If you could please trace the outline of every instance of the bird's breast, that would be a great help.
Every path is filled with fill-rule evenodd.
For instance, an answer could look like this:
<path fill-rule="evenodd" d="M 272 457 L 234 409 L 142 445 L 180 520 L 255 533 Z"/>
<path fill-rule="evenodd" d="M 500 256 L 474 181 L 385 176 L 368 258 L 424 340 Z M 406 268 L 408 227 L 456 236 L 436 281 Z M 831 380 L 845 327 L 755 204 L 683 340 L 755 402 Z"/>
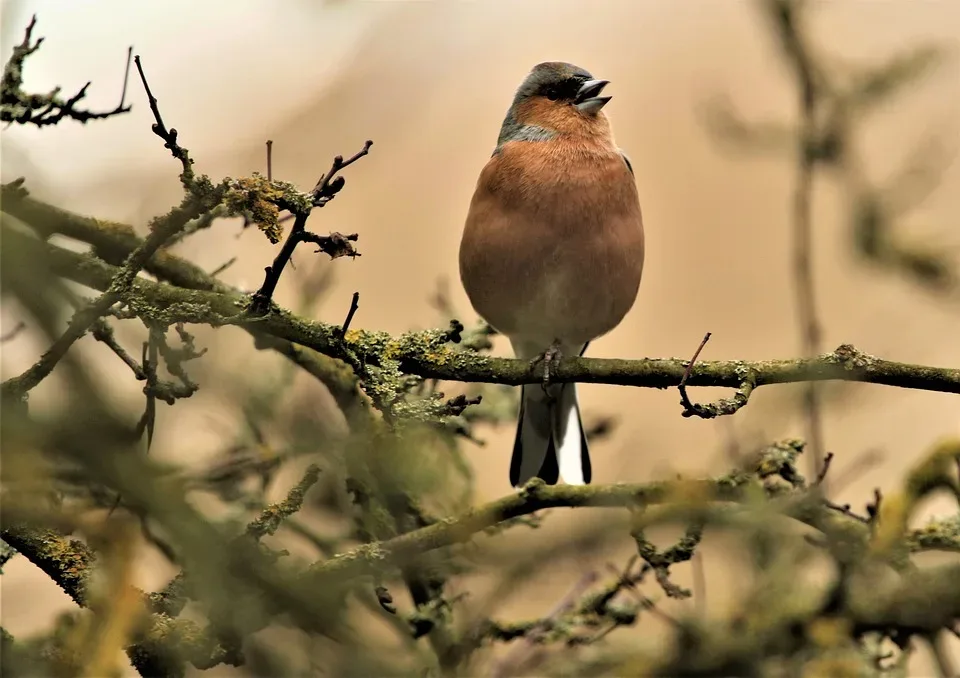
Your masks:
<path fill-rule="evenodd" d="M 619 323 L 635 300 L 643 265 L 643 234 L 641 213 L 634 178 L 616 147 L 567 144 L 551 141 L 506 143 L 481 172 L 465 226 L 460 253 L 461 278 L 474 307 L 491 324 L 506 335 L 550 343 L 554 338 L 581 344 L 607 332 Z"/>

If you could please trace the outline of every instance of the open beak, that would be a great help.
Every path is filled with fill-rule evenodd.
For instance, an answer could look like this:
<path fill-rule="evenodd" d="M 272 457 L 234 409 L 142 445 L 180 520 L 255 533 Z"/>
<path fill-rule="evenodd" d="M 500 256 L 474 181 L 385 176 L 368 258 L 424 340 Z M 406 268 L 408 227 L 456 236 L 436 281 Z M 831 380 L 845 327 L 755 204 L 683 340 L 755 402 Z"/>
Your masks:
<path fill-rule="evenodd" d="M 612 97 L 608 96 L 597 96 L 610 82 L 606 80 L 595 79 L 584 82 L 577 94 L 574 103 L 578 110 L 584 113 L 594 115 L 600 111 Z"/>

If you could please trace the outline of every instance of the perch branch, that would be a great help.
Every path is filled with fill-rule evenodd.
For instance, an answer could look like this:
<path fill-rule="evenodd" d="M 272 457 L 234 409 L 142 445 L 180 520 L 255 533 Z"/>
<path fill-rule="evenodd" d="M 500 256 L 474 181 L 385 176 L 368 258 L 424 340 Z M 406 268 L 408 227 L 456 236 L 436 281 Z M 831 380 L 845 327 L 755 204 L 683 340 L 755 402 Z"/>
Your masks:
<path fill-rule="evenodd" d="M 528 361 L 490 357 L 446 346 L 449 330 L 414 332 L 394 337 L 382 332 L 352 329 L 345 338 L 340 337 L 341 326 L 304 319 L 282 309 L 258 319 L 243 312 L 244 298 L 235 294 L 185 289 L 135 278 L 129 290 L 129 299 L 139 299 L 138 312 L 152 320 L 172 324 L 178 322 L 241 326 L 337 358 L 346 347 L 369 364 L 378 365 L 395 360 L 404 373 L 442 380 L 516 385 L 540 383 L 540 374 Z M 832 352 L 812 358 L 754 361 L 699 361 L 690 372 L 687 385 L 739 388 L 749 376 L 755 388 L 775 384 L 835 380 L 880 384 L 895 387 L 960 394 L 960 369 L 919 365 L 885 360 L 862 352 L 850 345 L 842 345 Z M 564 358 L 551 376 L 556 383 L 577 382 L 660 388 L 677 387 L 687 370 L 687 361 L 680 359 L 637 359 Z M 5 226 L 2 235 L 8 247 L 21 247 L 25 257 L 48 257 L 51 269 L 59 275 L 95 289 L 108 289 L 118 269 L 93 257 L 33 239 Z"/>

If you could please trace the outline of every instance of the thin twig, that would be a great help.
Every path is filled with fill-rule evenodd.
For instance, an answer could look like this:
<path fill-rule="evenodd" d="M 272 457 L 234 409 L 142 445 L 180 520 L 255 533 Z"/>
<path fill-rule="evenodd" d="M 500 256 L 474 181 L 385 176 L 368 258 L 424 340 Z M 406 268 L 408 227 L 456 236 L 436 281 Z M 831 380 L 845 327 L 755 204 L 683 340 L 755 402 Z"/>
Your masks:
<path fill-rule="evenodd" d="M 830 468 L 834 455 L 831 451 L 825 457 L 819 471 L 814 484 L 816 486 L 821 486 Z"/>
<path fill-rule="evenodd" d="M 882 491 L 878 488 L 874 488 L 874 497 L 873 501 L 867 504 L 866 508 L 868 517 L 871 524 L 875 523 L 878 517 L 883 498 Z"/>
<path fill-rule="evenodd" d="M 180 161 L 182 166 L 181 182 L 188 191 L 194 189 L 194 176 L 192 168 L 193 161 L 190 157 L 186 149 L 178 144 L 178 131 L 174 128 L 167 129 L 163 121 L 156 98 L 150 88 L 141 63 L 140 56 L 136 55 L 134 60 L 146 94 L 147 94 L 149 106 L 153 114 L 155 121 L 151 128 L 154 133 L 164 141 L 164 147 L 168 149 L 174 157 Z"/>
<path fill-rule="evenodd" d="M 118 106 L 118 110 L 123 108 L 127 91 L 129 79 L 130 69 L 133 53 L 133 47 L 132 45 L 128 47 L 128 52 L 121 95 L 120 102 Z"/>
<path fill-rule="evenodd" d="M 216 278 L 231 266 L 237 261 L 237 257 L 235 255 L 209 273 L 210 278 Z"/>
<path fill-rule="evenodd" d="M 171 134 L 164 125 L 158 105 L 158 101 L 151 91 L 143 69 L 139 55 L 136 55 L 134 59 L 143 86 L 148 98 L 148 103 L 155 120 L 153 128 L 154 133 L 166 141 L 170 138 Z"/>
<path fill-rule="evenodd" d="M 146 375 L 141 366 L 117 341 L 113 331 L 107 321 L 101 318 L 96 321 L 93 326 L 93 337 L 98 341 L 103 343 L 130 368 L 137 380 L 146 380 Z"/>
<path fill-rule="evenodd" d="M 359 303 L 359 292 L 353 292 L 351 303 L 346 317 L 339 331 L 339 335 L 342 339 L 345 337 L 356 312 L 357 312 Z"/>
<path fill-rule="evenodd" d="M 272 168 L 272 156 L 273 140 L 266 140 L 267 168 L 267 181 L 273 181 Z"/>
<path fill-rule="evenodd" d="M 490 674 L 494 678 L 503 678 L 518 670 L 531 660 L 535 653 L 536 633 L 532 631 L 524 636 L 522 644 L 515 648 L 494 666 Z M 598 575 L 594 570 L 583 574 L 580 578 L 568 592 L 551 610 L 541 623 L 541 628 L 549 628 L 551 622 L 555 621 L 565 612 L 572 607 L 585 591 L 597 581 Z"/>
<path fill-rule="evenodd" d="M 253 296 L 250 306 L 250 313 L 257 316 L 265 314 L 269 307 L 283 271 L 290 261 L 297 246 L 302 242 L 310 242 L 318 245 L 318 251 L 323 251 L 333 258 L 345 256 L 360 256 L 352 245 L 358 238 L 358 234 L 353 234 L 345 236 L 339 233 L 332 233 L 328 236 L 320 236 L 306 230 L 306 223 L 314 207 L 322 207 L 336 196 L 345 184 L 343 177 L 337 175 L 340 171 L 368 154 L 373 142 L 367 139 L 362 149 L 346 160 L 341 156 L 335 157 L 330 169 L 319 180 L 311 193 L 311 206 L 295 208 L 291 205 L 284 205 L 294 214 L 294 222 L 279 252 L 271 265 L 265 268 L 264 282 Z"/>
<path fill-rule="evenodd" d="M 335 157 L 330 169 L 318 181 L 313 190 L 315 200 L 323 195 L 331 189 L 332 182 L 337 173 L 349 166 L 368 154 L 370 149 L 373 144 L 373 140 L 367 140 L 362 148 L 352 156 L 345 160 L 339 155 Z"/>
<path fill-rule="evenodd" d="M 686 411 L 691 411 L 695 409 L 694 405 L 690 400 L 687 394 L 686 387 L 686 383 L 689 378 L 694 365 L 702 350 L 711 337 L 712 333 L 707 331 L 702 340 L 688 364 L 678 387 L 681 397 L 681 403 Z"/>
<path fill-rule="evenodd" d="M 858 514 L 852 511 L 850 503 L 841 505 L 825 499 L 824 505 L 828 508 L 865 524 L 870 524 L 870 518 Z"/>
<path fill-rule="evenodd" d="M 159 380 L 158 374 L 159 356 L 157 330 L 151 328 L 148 335 L 148 341 L 143 343 L 142 360 L 143 371 L 146 376 L 147 385 L 144 389 L 145 397 L 145 408 L 137 427 L 138 435 L 146 434 L 146 451 L 149 452 L 151 447 L 154 433 L 156 413 L 156 387 Z"/>
<path fill-rule="evenodd" d="M 16 326 L 6 333 L 0 336 L 0 343 L 4 343 L 8 342 L 12 340 L 22 332 L 26 327 L 25 321 L 19 321 Z"/>
<path fill-rule="evenodd" d="M 707 332 L 691 359 L 687 363 L 678 387 L 681 396 L 682 416 L 687 417 L 695 416 L 706 419 L 733 414 L 746 405 L 753 390 L 756 386 L 756 375 L 749 371 L 745 373 L 745 377 L 741 380 L 733 397 L 721 399 L 712 403 L 704 404 L 693 403 L 689 398 L 686 389 L 687 382 L 691 375 L 694 366 L 702 350 L 712 335 L 711 332 Z"/>

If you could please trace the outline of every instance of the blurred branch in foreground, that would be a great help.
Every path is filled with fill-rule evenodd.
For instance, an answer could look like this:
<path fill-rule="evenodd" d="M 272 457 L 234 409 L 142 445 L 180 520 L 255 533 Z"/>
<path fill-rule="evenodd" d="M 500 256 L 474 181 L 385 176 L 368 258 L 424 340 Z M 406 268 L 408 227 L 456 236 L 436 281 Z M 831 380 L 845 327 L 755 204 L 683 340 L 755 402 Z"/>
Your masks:
<path fill-rule="evenodd" d="M 130 225 L 82 216 L 30 197 L 21 178 L 2 187 L 2 293 L 24 309 L 26 326 L 51 346 L 32 367 L 2 383 L 4 463 L 0 511 L 3 562 L 21 554 L 61 587 L 83 611 L 64 614 L 49 632 L 25 639 L 1 633 L 3 674 L 115 675 L 121 650 L 141 676 L 177 676 L 223 663 L 246 668 L 253 675 L 514 675 L 530 671 L 583 675 L 892 675 L 902 671 L 918 641 L 930 649 L 943 676 L 954 672 L 942 640 L 960 623 L 960 563 L 920 564 L 917 553 L 960 554 L 960 520 L 950 514 L 916 525 L 923 503 L 939 493 L 960 506 L 960 439 L 946 438 L 919 457 L 903 483 L 877 491 L 861 511 L 828 499 L 831 454 L 808 479 L 799 469 L 800 454 L 820 454 L 791 438 L 753 450 L 720 476 L 592 486 L 547 486 L 537 480 L 501 498 L 474 506 L 469 495 L 470 471 L 461 450 L 477 422 L 502 422 L 509 403 L 499 386 L 541 382 L 542 367 L 489 356 L 491 328 L 450 321 L 449 327 L 396 335 L 355 328 L 359 294 L 337 309 L 335 324 L 312 320 L 277 305 L 273 294 L 298 244 L 311 243 L 331 259 L 357 255 L 358 236 L 308 231 L 308 218 L 345 188 L 342 171 L 368 154 L 371 141 L 346 160 L 338 156 L 309 192 L 267 174 L 215 181 L 198 172 L 176 129 L 166 125 L 139 56 L 135 62 L 154 120 L 152 130 L 179 165 L 184 200 L 151 221 L 144 239 Z M 683 415 L 708 418 L 736 413 L 759 387 L 782 383 L 847 380 L 960 395 L 960 369 L 889 362 L 844 345 L 825 355 L 770 361 L 699 361 L 706 337 L 692 359 L 567 359 L 552 374 L 554 380 L 679 389 Z M 210 356 L 191 330 L 201 325 L 238 329 L 328 390 L 347 425 L 338 431 L 310 421 L 317 402 L 287 400 L 292 378 L 233 369 L 250 381 L 228 393 L 240 412 L 224 457 L 205 472 L 189 472 L 145 453 L 158 426 L 158 401 L 176 407 L 214 380 L 195 375 Z M 256 226 L 280 249 L 256 294 L 245 294 L 170 252 L 170 247 L 232 215 Z M 679 615 L 662 610 L 661 600 L 703 596 L 702 583 L 688 590 L 674 580 L 708 537 L 730 535 L 744 563 L 732 611 L 712 619 L 681 607 Z M 544 617 L 501 620 L 496 607 L 545 566 L 622 542 L 636 551 L 623 566 L 608 565 L 609 578 L 589 568 Z M 89 332 L 143 389 L 143 413 L 133 417 L 73 347 Z M 510 539 L 561 514 L 547 509 L 604 508 L 604 523 L 582 530 L 564 522 L 563 541 L 552 545 Z M 133 584 L 139 544 L 153 544 L 178 573 L 160 591 L 146 592 Z M 669 634 L 654 644 L 618 650 L 606 642 L 614 630 L 641 624 L 663 624 Z M 705 404 L 691 402 L 686 389 L 698 386 L 736 388 L 733 396 Z M 55 380 L 63 403 L 52 409 L 29 398 L 35 387 Z M 267 501 L 267 487 L 306 456 L 281 501 Z M 476 574 L 502 579 L 484 599 L 463 584 Z M 126 348 L 114 328 L 124 325 L 144 338 L 136 350 Z M 772 1 L 788 29 L 799 3 Z M 680 538 L 665 547 L 654 540 L 661 527 L 680 528 Z M 822 130 L 815 126 L 816 150 L 808 158 L 811 170 L 823 163 Z M 28 34 L 5 73 L 36 50 Z M 192 453 L 191 435 L 173 426 L 172 443 Z M 199 509 L 201 492 L 218 497 L 220 512 Z M 83 253 L 50 241 L 54 234 L 91 247 Z M 821 77 L 807 64 L 804 88 L 820 87 Z M 829 566 L 819 582 L 803 575 L 819 564 Z M 441 294 L 436 305 L 447 320 L 456 314 Z M 277 641 L 269 634 L 295 630 L 296 640 Z M 282 429 L 281 445 L 271 439 L 271 426 Z M 246 479 L 258 479 L 259 489 L 243 489 Z M 460 392 L 445 395 L 441 380 Z"/>

